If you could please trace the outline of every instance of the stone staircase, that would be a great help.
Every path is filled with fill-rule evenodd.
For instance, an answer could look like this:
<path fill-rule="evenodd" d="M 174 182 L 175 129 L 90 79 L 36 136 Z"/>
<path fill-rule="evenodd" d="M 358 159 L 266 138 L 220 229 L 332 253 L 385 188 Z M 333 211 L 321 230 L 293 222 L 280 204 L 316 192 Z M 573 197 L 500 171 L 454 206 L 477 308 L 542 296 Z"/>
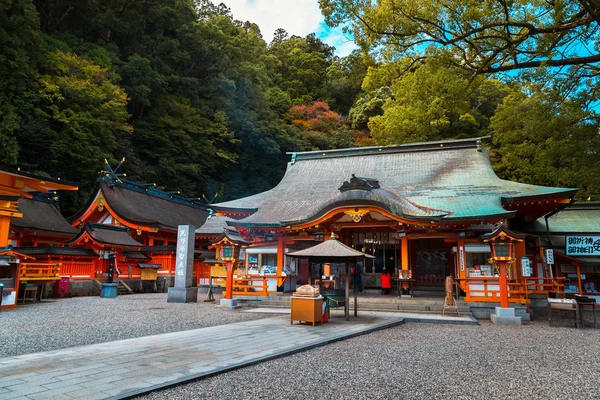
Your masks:
<path fill-rule="evenodd" d="M 115 279 L 114 282 L 118 284 L 117 289 L 118 296 L 119 295 L 125 295 L 134 294 L 134 292 L 129 285 L 126 284 L 126 283 L 119 279 Z M 98 289 L 98 290 L 102 290 L 102 282 L 98 281 L 99 280 L 95 280 L 93 281 Z"/>
<path fill-rule="evenodd" d="M 118 295 L 125 295 L 134 294 L 134 292 L 126 283 L 119 279 L 117 283 L 118 283 L 117 289 L 118 293 Z"/>

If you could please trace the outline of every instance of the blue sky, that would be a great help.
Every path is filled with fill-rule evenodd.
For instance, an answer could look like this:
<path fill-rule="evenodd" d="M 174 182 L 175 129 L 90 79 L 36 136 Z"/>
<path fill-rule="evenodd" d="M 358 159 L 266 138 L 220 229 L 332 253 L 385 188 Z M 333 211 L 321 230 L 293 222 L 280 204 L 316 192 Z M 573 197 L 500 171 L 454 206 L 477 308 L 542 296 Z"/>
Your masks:
<path fill-rule="evenodd" d="M 348 36 L 343 34 L 339 28 L 332 29 L 326 25 L 318 5 L 318 0 L 220 0 L 231 9 L 235 19 L 254 22 L 259 26 L 265 40 L 270 43 L 274 32 L 278 28 L 283 28 L 291 35 L 305 36 L 313 32 L 326 43 L 335 47 L 337 56 L 346 56 L 357 46 Z"/>

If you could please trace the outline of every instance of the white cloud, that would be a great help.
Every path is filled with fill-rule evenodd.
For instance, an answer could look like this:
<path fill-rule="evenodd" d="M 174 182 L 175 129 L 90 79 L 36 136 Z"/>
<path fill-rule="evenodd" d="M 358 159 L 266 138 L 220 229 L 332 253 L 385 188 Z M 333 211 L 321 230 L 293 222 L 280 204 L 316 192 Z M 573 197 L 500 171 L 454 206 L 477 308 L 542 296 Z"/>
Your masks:
<path fill-rule="evenodd" d="M 317 30 L 323 18 L 320 11 L 317 0 L 222 0 L 231 10 L 235 19 L 252 22 L 258 25 L 265 40 L 270 42 L 276 29 L 281 28 L 285 29 L 290 35 L 304 36 Z"/>
<path fill-rule="evenodd" d="M 340 29 L 331 29 L 324 24 L 324 19 L 318 5 L 318 0 L 220 0 L 230 8 L 235 19 L 252 22 L 258 25 L 265 40 L 270 42 L 276 29 L 281 28 L 285 29 L 289 35 L 305 36 L 311 33 L 316 33 L 318 37 L 326 43 L 336 47 L 336 55 L 343 56 L 349 54 L 356 46 L 353 41 L 344 36 Z"/>

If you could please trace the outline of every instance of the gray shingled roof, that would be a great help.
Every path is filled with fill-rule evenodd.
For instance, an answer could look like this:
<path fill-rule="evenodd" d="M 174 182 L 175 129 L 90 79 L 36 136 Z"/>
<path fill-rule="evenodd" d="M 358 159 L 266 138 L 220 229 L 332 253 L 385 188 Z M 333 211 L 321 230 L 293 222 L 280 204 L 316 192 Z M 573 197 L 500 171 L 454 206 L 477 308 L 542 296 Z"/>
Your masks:
<path fill-rule="evenodd" d="M 59 210 L 52 201 L 34 199 L 20 198 L 18 205 L 19 212 L 23 214 L 23 218 L 11 218 L 11 226 L 23 231 L 36 232 L 51 233 L 75 237 L 80 231 L 72 226 L 62 215 Z"/>
<path fill-rule="evenodd" d="M 292 154 L 292 159 L 282 180 L 274 189 L 251 196 L 210 206 L 216 211 L 225 211 L 229 209 L 247 210 L 258 209 L 253 214 L 238 221 L 230 221 L 228 225 L 263 226 L 284 226 L 313 219 L 338 205 L 367 205 L 377 203 L 388 211 L 402 217 L 425 220 L 463 220 L 487 218 L 510 218 L 516 213 L 502 208 L 503 201 L 514 201 L 555 196 L 567 198 L 575 195 L 576 189 L 543 187 L 498 179 L 492 169 L 487 149 L 481 147 L 476 139 L 461 140 L 382 147 L 357 148 Z M 338 189 L 344 181 L 348 181 L 352 175 L 377 179 L 380 186 L 369 191 L 353 190 L 341 193 Z"/>
<path fill-rule="evenodd" d="M 118 216 L 133 224 L 176 230 L 179 225 L 193 225 L 198 227 L 204 224 L 208 216 L 207 208 L 176 196 L 169 198 L 167 193 L 151 188 L 144 189 L 142 186 L 131 183 L 118 184 L 101 181 L 96 185 L 96 189 L 90 201 L 94 201 L 97 191 L 101 190 L 108 204 Z M 86 208 L 68 219 L 77 221 L 90 205 L 89 203 Z"/>
<path fill-rule="evenodd" d="M 143 244 L 137 241 L 130 236 L 129 229 L 125 227 L 90 223 L 86 223 L 84 228 L 78 236 L 68 242 L 67 245 L 70 245 L 76 242 L 86 233 L 90 235 L 94 240 L 102 244 L 111 245 L 119 247 L 128 247 L 139 248 L 143 247 Z"/>
<path fill-rule="evenodd" d="M 212 216 L 211 218 L 207 219 L 205 223 L 195 231 L 196 235 L 207 236 L 219 236 L 223 233 L 225 229 L 230 227 L 227 224 L 228 221 L 235 221 L 235 219 L 229 217 L 221 216 Z"/>
<path fill-rule="evenodd" d="M 306 249 L 288 253 L 285 255 L 302 258 L 304 257 L 325 258 L 346 258 L 361 257 L 374 258 L 373 256 L 364 253 L 347 246 L 334 238 L 331 237 L 321 243 Z"/>

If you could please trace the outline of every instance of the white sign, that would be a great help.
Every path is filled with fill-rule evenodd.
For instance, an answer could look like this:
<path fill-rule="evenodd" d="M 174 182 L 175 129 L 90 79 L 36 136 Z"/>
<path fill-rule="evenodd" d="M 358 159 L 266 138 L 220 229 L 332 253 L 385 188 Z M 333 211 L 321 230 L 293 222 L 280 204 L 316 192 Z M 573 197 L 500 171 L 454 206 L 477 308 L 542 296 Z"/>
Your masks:
<path fill-rule="evenodd" d="M 600 236 L 566 236 L 565 246 L 567 255 L 578 256 L 600 256 Z"/>
<path fill-rule="evenodd" d="M 525 277 L 530 277 L 532 274 L 531 262 L 530 261 L 527 257 L 523 257 L 521 258 L 522 276 Z"/>
<path fill-rule="evenodd" d="M 545 250 L 546 264 L 554 264 L 554 256 L 553 249 L 547 249 Z"/>
<path fill-rule="evenodd" d="M 459 249 L 460 267 L 461 271 L 464 271 L 465 269 L 464 251 L 464 247 L 462 246 L 460 246 Z"/>

